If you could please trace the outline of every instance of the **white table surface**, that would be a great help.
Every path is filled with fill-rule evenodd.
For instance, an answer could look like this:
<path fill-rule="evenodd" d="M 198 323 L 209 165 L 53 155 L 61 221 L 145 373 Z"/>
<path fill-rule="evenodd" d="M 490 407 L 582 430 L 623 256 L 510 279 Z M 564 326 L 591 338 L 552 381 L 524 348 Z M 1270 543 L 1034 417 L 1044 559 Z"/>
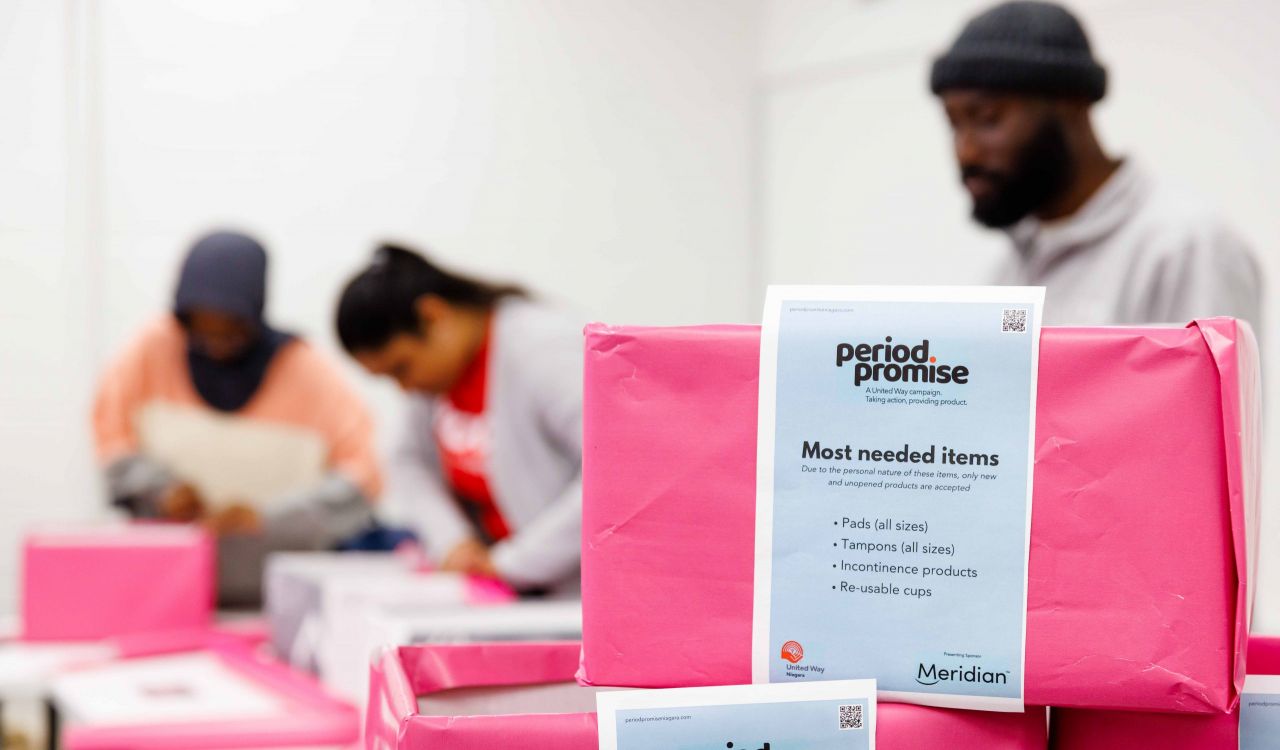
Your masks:
<path fill-rule="evenodd" d="M 212 653 L 196 652 L 132 659 L 69 672 L 54 680 L 52 690 L 55 702 L 69 724 L 96 726 L 267 719 L 288 716 L 288 705 L 281 697 L 240 673 Z"/>
<path fill-rule="evenodd" d="M 0 700 L 41 700 L 47 697 L 51 682 L 59 674 L 74 666 L 110 660 L 115 656 L 115 649 L 101 643 L 77 643 L 0 641 Z"/>

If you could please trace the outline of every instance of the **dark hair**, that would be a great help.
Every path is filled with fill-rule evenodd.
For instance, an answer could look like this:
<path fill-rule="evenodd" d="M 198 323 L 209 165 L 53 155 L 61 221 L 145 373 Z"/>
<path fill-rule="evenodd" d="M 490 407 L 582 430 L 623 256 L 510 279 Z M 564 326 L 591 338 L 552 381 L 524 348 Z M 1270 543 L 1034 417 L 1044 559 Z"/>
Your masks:
<path fill-rule="evenodd" d="M 401 333 L 419 334 L 421 326 L 416 303 L 422 296 L 435 295 L 454 305 L 491 310 L 504 297 L 527 295 L 519 286 L 492 284 L 445 270 L 418 253 L 398 245 L 384 244 L 377 248 L 370 264 L 347 283 L 340 297 L 336 318 L 337 332 L 342 345 L 348 353 L 381 349 L 394 336 Z"/>

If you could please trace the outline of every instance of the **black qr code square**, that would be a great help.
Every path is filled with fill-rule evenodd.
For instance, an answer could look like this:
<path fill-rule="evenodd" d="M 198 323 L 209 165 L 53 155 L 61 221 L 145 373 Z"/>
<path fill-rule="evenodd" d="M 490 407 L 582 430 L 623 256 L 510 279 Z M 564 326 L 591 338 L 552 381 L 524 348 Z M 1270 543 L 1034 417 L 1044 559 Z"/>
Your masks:
<path fill-rule="evenodd" d="M 1002 332 L 1007 332 L 1022 333 L 1026 331 L 1027 321 L 1027 309 L 1004 309 L 1002 316 Z"/>
<path fill-rule="evenodd" d="M 843 705 L 839 707 L 839 730 L 853 730 L 863 728 L 863 705 Z"/>

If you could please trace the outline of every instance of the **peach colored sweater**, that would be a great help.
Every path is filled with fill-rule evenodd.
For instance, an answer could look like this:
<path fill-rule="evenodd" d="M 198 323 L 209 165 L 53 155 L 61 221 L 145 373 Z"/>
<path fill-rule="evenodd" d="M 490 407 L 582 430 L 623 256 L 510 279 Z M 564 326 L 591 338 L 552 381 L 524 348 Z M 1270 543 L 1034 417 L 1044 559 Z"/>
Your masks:
<path fill-rule="evenodd" d="M 235 416 L 305 429 L 319 437 L 327 448 L 326 468 L 354 482 L 369 500 L 377 498 L 381 484 L 373 437 L 373 421 L 365 405 L 343 378 L 335 365 L 304 341 L 296 339 L 285 345 L 272 361 L 257 392 Z M 188 372 L 185 333 L 173 317 L 167 315 L 147 325 L 103 375 L 94 408 L 93 425 L 98 459 L 104 466 L 140 450 L 137 421 L 141 409 L 154 402 L 214 412 L 197 394 Z"/>

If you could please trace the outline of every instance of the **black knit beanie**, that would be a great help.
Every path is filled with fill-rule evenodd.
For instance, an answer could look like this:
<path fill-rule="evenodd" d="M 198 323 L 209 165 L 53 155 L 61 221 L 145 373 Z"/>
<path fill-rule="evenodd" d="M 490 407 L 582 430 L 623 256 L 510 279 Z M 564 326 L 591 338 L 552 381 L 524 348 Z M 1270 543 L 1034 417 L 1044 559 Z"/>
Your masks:
<path fill-rule="evenodd" d="M 1016 0 L 994 7 L 969 21 L 949 50 L 933 62 L 930 84 L 935 95 L 954 88 L 973 88 L 1058 96 L 1079 96 L 1095 103 L 1106 95 L 1107 72 L 1093 57 L 1089 41 L 1079 20 L 1062 6 L 1047 2 Z"/>

